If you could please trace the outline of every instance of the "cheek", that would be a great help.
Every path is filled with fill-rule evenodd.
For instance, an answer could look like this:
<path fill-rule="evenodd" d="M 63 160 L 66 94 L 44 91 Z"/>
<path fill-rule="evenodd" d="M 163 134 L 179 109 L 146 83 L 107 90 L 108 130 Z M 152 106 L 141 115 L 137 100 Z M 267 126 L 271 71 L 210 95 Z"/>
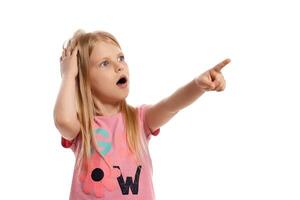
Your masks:
<path fill-rule="evenodd" d="M 109 76 L 102 75 L 98 74 L 97 76 L 91 77 L 91 85 L 93 89 L 97 91 L 101 91 L 110 89 L 115 86 L 113 85 L 115 84 L 113 79 Z"/>

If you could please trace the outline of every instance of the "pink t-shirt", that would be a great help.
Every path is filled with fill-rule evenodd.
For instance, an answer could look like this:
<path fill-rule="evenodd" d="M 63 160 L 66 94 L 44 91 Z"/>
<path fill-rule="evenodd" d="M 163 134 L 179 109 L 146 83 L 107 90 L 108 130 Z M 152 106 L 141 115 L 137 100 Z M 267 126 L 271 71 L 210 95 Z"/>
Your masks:
<path fill-rule="evenodd" d="M 122 113 L 120 112 L 112 116 L 94 116 L 93 128 L 97 144 L 97 151 L 93 151 L 89 164 L 88 170 L 85 172 L 79 172 L 75 165 L 74 169 L 70 195 L 70 200 L 151 200 L 155 200 L 155 195 L 152 182 L 152 163 L 150 155 L 147 156 L 145 164 L 136 164 L 133 156 L 128 147 Z M 144 132 L 139 134 L 145 134 L 147 146 L 152 135 L 158 135 L 160 128 L 152 132 L 144 121 L 144 114 L 150 105 L 143 104 L 137 108 L 138 112 L 139 125 Z M 62 145 L 66 148 L 71 148 L 77 158 L 79 152 L 79 148 L 81 144 L 81 140 L 78 133 L 78 137 L 71 141 L 69 141 L 62 137 Z M 104 161 L 100 154 L 106 159 Z"/>

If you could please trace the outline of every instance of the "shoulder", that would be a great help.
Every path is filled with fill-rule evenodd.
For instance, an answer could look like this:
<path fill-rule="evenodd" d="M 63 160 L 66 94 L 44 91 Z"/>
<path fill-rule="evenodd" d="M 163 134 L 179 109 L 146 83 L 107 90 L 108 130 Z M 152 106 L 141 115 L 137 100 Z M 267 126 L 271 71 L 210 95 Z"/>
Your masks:
<path fill-rule="evenodd" d="M 147 109 L 152 105 L 149 104 L 141 104 L 136 107 L 140 115 L 144 114 Z"/>
<path fill-rule="evenodd" d="M 139 120 L 144 122 L 145 120 L 145 118 L 147 111 L 151 106 L 150 104 L 142 104 L 136 107 L 136 108 L 138 112 L 138 116 Z"/>
<path fill-rule="evenodd" d="M 143 129 L 145 132 L 147 137 L 151 135 L 154 135 L 155 136 L 159 134 L 160 130 L 159 128 L 155 130 L 151 130 L 148 125 L 147 120 L 147 112 L 150 107 L 151 109 L 152 104 L 142 104 L 138 106 L 137 107 L 139 117 L 139 121 L 141 122 Z"/>

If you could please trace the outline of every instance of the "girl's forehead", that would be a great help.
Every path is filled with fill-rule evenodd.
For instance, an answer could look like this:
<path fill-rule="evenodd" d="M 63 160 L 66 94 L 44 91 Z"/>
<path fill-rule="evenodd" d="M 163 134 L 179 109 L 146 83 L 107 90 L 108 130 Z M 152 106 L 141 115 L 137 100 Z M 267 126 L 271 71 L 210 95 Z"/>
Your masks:
<path fill-rule="evenodd" d="M 120 48 L 115 44 L 111 42 L 101 41 L 100 41 L 96 43 L 92 51 L 90 58 L 92 63 L 95 62 L 96 62 L 101 59 L 107 57 L 113 57 L 121 52 L 122 52 Z"/>

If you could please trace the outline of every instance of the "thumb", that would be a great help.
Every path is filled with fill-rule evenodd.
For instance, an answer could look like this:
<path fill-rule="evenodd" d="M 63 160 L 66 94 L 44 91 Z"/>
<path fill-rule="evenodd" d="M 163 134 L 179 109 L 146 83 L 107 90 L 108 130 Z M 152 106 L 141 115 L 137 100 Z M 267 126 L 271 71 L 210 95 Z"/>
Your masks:
<path fill-rule="evenodd" d="M 205 86 L 205 89 L 209 90 L 213 90 L 216 86 L 217 85 L 213 82 L 209 80 L 203 79 L 202 82 Z"/>
<path fill-rule="evenodd" d="M 214 90 L 216 87 L 216 83 L 214 82 L 210 82 L 209 87 L 210 90 Z"/>

